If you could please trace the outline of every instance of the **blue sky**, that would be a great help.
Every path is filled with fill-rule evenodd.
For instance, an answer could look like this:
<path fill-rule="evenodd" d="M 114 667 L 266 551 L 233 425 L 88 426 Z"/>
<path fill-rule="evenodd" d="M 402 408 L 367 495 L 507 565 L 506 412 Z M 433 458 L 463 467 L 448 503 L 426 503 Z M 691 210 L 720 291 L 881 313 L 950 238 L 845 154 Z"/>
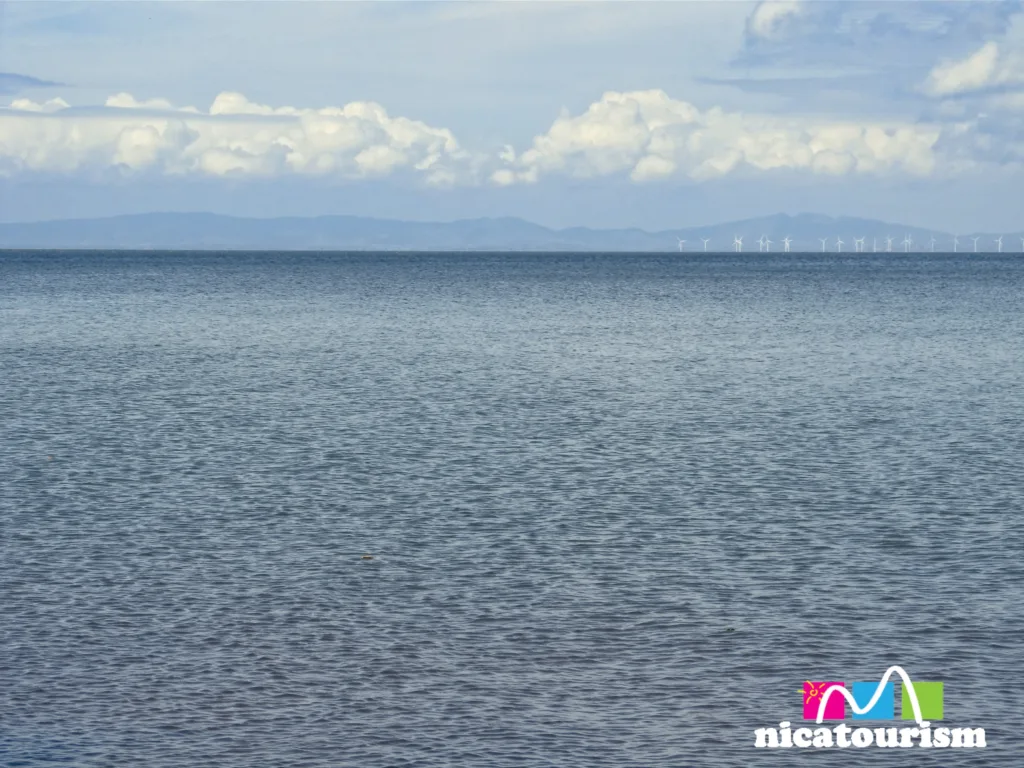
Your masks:
<path fill-rule="evenodd" d="M 236 0 L 229 2 L 8 2 L 0 7 L 0 220 L 13 221 L 164 210 L 203 210 L 251 216 L 353 214 L 426 220 L 515 215 L 553 226 L 688 226 L 778 212 L 814 212 L 872 217 L 947 230 L 1020 229 L 1024 172 L 1024 4 L 1018 2 L 835 1 L 721 2 L 263 2 Z"/>

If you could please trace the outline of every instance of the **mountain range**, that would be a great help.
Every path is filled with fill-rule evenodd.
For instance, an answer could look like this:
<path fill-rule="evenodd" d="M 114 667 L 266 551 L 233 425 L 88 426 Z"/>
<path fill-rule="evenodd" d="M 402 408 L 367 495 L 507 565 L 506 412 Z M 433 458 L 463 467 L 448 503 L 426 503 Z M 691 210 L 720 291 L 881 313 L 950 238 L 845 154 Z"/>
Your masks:
<path fill-rule="evenodd" d="M 934 236 L 934 251 L 953 251 L 953 234 L 875 220 L 807 214 L 795 215 L 780 214 L 700 227 L 690 227 L 653 232 L 637 229 L 549 228 L 517 218 L 489 218 L 440 222 L 419 222 L 347 216 L 245 218 L 206 213 L 151 213 L 100 218 L 0 224 L 0 249 L 313 250 L 408 251 L 601 251 L 640 252 L 679 251 L 678 239 L 684 239 L 683 251 L 704 251 L 703 237 L 709 239 L 707 251 L 733 251 L 735 236 L 743 236 L 743 251 L 757 251 L 760 237 L 771 239 L 771 251 L 783 251 L 782 238 L 792 238 L 792 251 L 821 252 L 823 236 L 827 252 L 838 251 L 837 238 L 843 239 L 842 251 L 854 251 L 856 238 L 864 238 L 864 251 L 884 251 L 891 236 L 893 252 L 904 252 L 904 237 L 911 237 L 910 252 L 931 251 Z M 996 252 L 996 237 L 1003 234 L 1003 252 L 1024 251 L 1024 230 L 1016 232 L 959 234 L 959 251 L 974 251 L 973 237 L 978 237 L 978 252 Z"/>

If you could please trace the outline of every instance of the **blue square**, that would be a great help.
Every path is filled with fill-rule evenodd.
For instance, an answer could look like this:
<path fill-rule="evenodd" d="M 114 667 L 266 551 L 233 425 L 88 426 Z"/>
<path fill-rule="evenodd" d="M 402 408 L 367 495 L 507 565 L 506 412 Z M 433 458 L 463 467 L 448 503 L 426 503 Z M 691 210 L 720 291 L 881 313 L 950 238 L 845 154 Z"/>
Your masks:
<path fill-rule="evenodd" d="M 884 687 L 880 696 L 872 708 L 863 714 L 858 714 L 854 710 L 852 719 L 870 719 L 874 720 L 895 719 L 894 705 L 895 701 L 894 682 L 887 682 Z M 878 682 L 853 682 L 851 693 L 859 708 L 867 707 L 878 688 Z"/>

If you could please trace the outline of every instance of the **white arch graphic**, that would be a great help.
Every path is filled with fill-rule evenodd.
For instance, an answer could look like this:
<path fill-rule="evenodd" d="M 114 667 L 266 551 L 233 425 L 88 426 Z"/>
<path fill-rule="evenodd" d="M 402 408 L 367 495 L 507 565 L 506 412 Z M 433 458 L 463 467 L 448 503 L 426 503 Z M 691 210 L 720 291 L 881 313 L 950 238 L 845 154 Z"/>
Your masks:
<path fill-rule="evenodd" d="M 833 685 L 824 691 L 818 711 L 816 723 L 821 724 L 824 718 L 827 701 L 833 693 L 838 692 L 843 695 L 855 714 L 864 714 L 872 709 L 884 692 L 884 687 L 894 673 L 900 676 L 903 686 L 907 691 L 915 719 L 921 729 L 931 726 L 929 722 L 923 720 L 915 689 L 909 676 L 902 667 L 895 665 L 888 668 L 882 677 L 872 697 L 864 707 L 859 707 L 856 702 L 851 691 L 840 685 Z"/>

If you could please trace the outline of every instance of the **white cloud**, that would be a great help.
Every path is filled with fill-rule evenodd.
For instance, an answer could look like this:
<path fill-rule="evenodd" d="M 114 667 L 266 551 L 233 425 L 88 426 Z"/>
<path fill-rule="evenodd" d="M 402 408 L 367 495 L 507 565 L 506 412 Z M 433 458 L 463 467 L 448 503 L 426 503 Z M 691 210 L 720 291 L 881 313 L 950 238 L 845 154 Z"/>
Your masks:
<path fill-rule="evenodd" d="M 804 3 L 800 0 L 767 0 L 759 3 L 749 18 L 747 26 L 750 34 L 759 38 L 770 39 L 778 34 L 787 18 L 800 15 L 805 11 Z"/>
<path fill-rule="evenodd" d="M 1002 50 L 997 42 L 989 41 L 964 59 L 942 62 L 931 70 L 922 89 L 929 95 L 942 97 L 973 92 L 991 87 L 1024 83 L 1024 57 L 1019 54 Z"/>
<path fill-rule="evenodd" d="M 239 177 L 322 176 L 350 179 L 378 178 L 400 173 L 416 175 L 430 185 L 478 184 L 485 179 L 498 186 L 532 183 L 553 175 L 587 178 L 623 175 L 639 183 L 682 177 L 698 181 L 730 175 L 790 171 L 832 176 L 905 174 L 922 176 L 968 169 L 975 155 L 980 163 L 999 164 L 1001 156 L 1017 162 L 1020 154 L 1012 139 L 987 128 L 984 139 L 975 136 L 981 129 L 973 126 L 964 137 L 954 132 L 951 121 L 967 119 L 962 111 L 952 111 L 939 123 L 832 119 L 747 113 L 717 108 L 702 109 L 658 90 L 606 93 L 579 115 L 565 112 L 521 153 L 508 144 L 489 155 L 463 150 L 450 131 L 404 117 L 391 117 L 381 105 L 367 101 L 317 109 L 258 104 L 235 92 L 220 93 L 207 111 L 174 106 L 164 99 L 139 100 L 124 92 L 109 97 L 102 107 L 78 108 L 58 99 L 38 103 L 21 98 L 0 111 L 0 176 L 35 172 L 77 174 L 110 172 Z M 1005 95 L 1004 111 L 1021 104 Z"/>
<path fill-rule="evenodd" d="M 562 115 L 545 134 L 536 137 L 531 147 L 490 177 L 495 184 L 535 181 L 545 174 L 562 173 L 582 178 L 627 172 L 637 182 L 681 174 L 699 180 L 721 176 L 741 170 L 760 171 L 787 169 L 834 175 L 853 173 L 884 174 L 893 171 L 925 176 L 934 171 L 937 161 L 934 148 L 941 134 L 940 128 L 928 125 L 806 120 L 730 112 L 717 108 L 701 111 L 687 102 L 672 99 L 661 90 L 622 93 L 608 92 L 579 116 Z"/>
<path fill-rule="evenodd" d="M 935 95 L 946 95 L 979 89 L 988 85 L 995 74 L 999 51 L 997 42 L 988 42 L 973 54 L 960 61 L 947 61 L 936 66 L 929 74 L 924 87 L 926 92 Z"/>
<path fill-rule="evenodd" d="M 53 112 L 69 107 L 69 103 L 58 97 L 41 103 L 34 102 L 29 99 L 17 99 L 12 102 L 11 108 L 16 110 L 32 112 Z"/>
<path fill-rule="evenodd" d="M 105 106 L 114 108 L 133 109 L 173 110 L 174 108 L 170 101 L 160 98 L 143 101 L 138 101 L 130 94 L 121 92 L 106 99 Z M 198 111 L 193 107 L 184 107 L 180 111 Z"/>
<path fill-rule="evenodd" d="M 8 175 L 22 171 L 76 172 L 115 166 L 127 171 L 152 171 L 169 174 L 272 176 L 287 174 L 328 175 L 355 178 L 388 175 L 404 168 L 422 175 L 429 184 L 452 184 L 471 170 L 476 159 L 462 149 L 450 131 L 403 117 L 391 117 L 378 103 L 362 102 L 320 109 L 268 106 L 254 103 L 237 93 L 220 93 L 206 114 L 192 107 L 174 108 L 165 98 L 140 101 L 123 92 L 109 98 L 104 108 L 74 109 L 58 98 L 42 104 L 18 99 L 7 109 L 0 108 L 0 174 Z"/>

